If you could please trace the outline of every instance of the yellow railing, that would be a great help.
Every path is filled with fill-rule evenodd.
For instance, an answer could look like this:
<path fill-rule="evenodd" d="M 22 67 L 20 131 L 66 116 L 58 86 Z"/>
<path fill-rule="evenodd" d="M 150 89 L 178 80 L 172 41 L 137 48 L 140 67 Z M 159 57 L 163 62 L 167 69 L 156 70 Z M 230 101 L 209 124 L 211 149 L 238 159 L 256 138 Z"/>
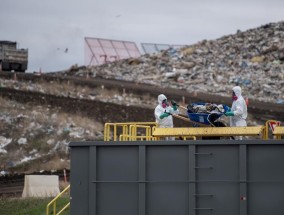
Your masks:
<path fill-rule="evenodd" d="M 132 141 L 136 141 L 139 137 L 138 135 L 137 137 L 137 132 L 139 128 L 145 129 L 145 136 L 143 136 L 142 140 L 144 139 L 149 141 L 149 140 L 153 139 L 150 137 L 152 136 L 151 133 L 151 126 L 144 125 L 140 125 L 134 124 L 129 126 L 130 130 L 130 134 L 129 134 Z"/>
<path fill-rule="evenodd" d="M 279 126 L 275 127 L 275 128 L 273 132 L 274 137 L 275 135 L 275 139 L 281 139 L 282 136 L 284 136 L 284 126 Z"/>
<path fill-rule="evenodd" d="M 104 141 L 112 141 L 110 140 L 117 141 L 126 141 L 145 140 L 153 140 L 152 136 L 152 132 L 153 128 L 157 126 L 157 122 L 129 122 L 127 123 L 105 123 L 104 132 Z M 138 135 L 138 129 L 144 129 L 144 135 Z"/>
<path fill-rule="evenodd" d="M 70 187 L 70 185 L 68 185 L 61 193 L 56 196 L 53 200 L 49 202 L 46 208 L 46 215 L 50 215 L 50 213 L 49 209 L 52 204 L 53 204 L 53 215 L 59 215 L 66 209 L 70 206 L 70 201 L 57 213 L 56 214 L 57 207 L 55 206 L 57 206 L 56 202 L 62 195 L 68 191 L 69 191 Z"/>
<path fill-rule="evenodd" d="M 175 128 L 166 130 L 166 133 L 163 133 L 164 129 L 159 128 L 160 131 L 163 130 L 160 136 L 154 135 L 153 134 L 156 128 L 157 128 L 157 124 L 154 122 L 129 122 L 127 123 L 106 123 L 104 130 L 104 141 L 135 141 L 139 140 L 142 141 L 147 140 L 145 141 L 160 140 L 164 138 L 161 136 L 167 136 L 168 132 L 179 131 L 187 128 Z M 191 139 L 195 140 L 197 136 L 215 136 L 220 134 L 214 134 L 215 131 L 225 136 L 238 136 L 235 131 L 239 132 L 239 136 L 259 136 L 263 139 L 269 139 L 273 134 L 270 130 L 270 123 L 275 123 L 279 121 L 273 120 L 266 121 L 265 126 L 254 126 L 242 128 L 238 127 L 233 128 L 227 127 L 214 127 L 217 129 L 213 129 L 213 127 L 206 127 L 194 128 L 190 127 L 186 133 L 182 135 L 179 132 L 175 134 L 171 134 L 170 136 L 185 140 L 187 139 Z M 282 136 L 278 134 L 277 136 L 275 135 L 278 140 Z M 195 129 L 198 134 L 194 133 Z"/>

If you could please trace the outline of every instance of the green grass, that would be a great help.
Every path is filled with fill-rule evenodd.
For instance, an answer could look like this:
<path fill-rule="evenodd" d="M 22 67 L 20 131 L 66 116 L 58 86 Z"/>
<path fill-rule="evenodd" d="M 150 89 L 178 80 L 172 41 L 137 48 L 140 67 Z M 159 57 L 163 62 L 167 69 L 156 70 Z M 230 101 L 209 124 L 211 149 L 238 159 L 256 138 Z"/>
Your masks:
<path fill-rule="evenodd" d="M 46 207 L 48 203 L 53 199 L 49 198 L 29 198 L 21 199 L 23 198 L 19 198 L 15 199 L 0 199 L 0 214 L 3 215 L 46 215 Z M 57 202 L 57 208 L 56 212 L 58 213 L 69 201 L 69 198 L 65 197 L 64 198 L 60 198 Z M 64 211 L 61 215 L 68 215 L 71 213 L 70 212 L 69 208 Z M 53 214 L 53 205 L 49 208 L 50 215 Z"/>

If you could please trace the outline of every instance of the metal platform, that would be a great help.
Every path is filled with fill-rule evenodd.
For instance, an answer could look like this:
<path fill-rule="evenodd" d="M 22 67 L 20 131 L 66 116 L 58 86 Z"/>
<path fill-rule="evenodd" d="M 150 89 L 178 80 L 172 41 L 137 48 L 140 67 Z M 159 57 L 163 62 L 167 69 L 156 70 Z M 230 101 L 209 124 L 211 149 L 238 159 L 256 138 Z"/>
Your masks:
<path fill-rule="evenodd" d="M 168 137 L 187 136 L 193 136 L 197 137 L 206 136 L 254 136 L 260 136 L 262 137 L 264 133 L 264 126 L 255 126 L 253 127 L 209 127 L 187 128 L 156 128 L 153 132 L 153 136 L 156 137 Z"/>

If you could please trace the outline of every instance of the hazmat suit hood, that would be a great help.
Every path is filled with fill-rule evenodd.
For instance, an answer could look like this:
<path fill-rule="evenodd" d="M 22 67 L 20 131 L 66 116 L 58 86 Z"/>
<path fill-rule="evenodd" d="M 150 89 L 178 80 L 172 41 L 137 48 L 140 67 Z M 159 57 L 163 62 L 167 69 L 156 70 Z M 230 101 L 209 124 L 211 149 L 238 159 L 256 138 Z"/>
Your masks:
<path fill-rule="evenodd" d="M 242 96 L 242 94 L 241 90 L 242 92 L 241 87 L 237 86 L 233 87 L 232 90 L 233 90 L 235 94 L 238 98 Z"/>
<path fill-rule="evenodd" d="M 162 101 L 168 98 L 163 94 L 160 94 L 158 97 L 158 104 L 162 106 Z"/>

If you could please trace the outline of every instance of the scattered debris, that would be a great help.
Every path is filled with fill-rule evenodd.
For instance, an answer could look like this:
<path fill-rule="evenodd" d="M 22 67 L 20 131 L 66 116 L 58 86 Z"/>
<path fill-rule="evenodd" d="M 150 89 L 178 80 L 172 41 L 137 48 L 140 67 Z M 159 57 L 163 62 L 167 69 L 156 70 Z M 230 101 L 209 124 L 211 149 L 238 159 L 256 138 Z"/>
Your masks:
<path fill-rule="evenodd" d="M 171 48 L 152 55 L 147 54 L 135 60 L 131 60 L 127 59 L 108 63 L 103 65 L 79 68 L 75 71 L 67 70 L 56 74 L 68 75 L 72 75 L 84 77 L 87 73 L 94 77 L 99 77 L 144 83 L 171 88 L 186 89 L 189 93 L 198 92 L 208 92 L 220 95 L 227 96 L 234 85 L 241 85 L 245 95 L 249 98 L 275 103 L 284 98 L 284 87 L 283 83 L 284 75 L 284 21 L 276 23 L 272 23 L 242 32 L 238 30 L 237 34 L 225 36 L 219 39 L 210 41 L 205 40 L 193 45 L 178 49 Z M 271 87 L 263 89 L 264 84 L 268 84 Z"/>

